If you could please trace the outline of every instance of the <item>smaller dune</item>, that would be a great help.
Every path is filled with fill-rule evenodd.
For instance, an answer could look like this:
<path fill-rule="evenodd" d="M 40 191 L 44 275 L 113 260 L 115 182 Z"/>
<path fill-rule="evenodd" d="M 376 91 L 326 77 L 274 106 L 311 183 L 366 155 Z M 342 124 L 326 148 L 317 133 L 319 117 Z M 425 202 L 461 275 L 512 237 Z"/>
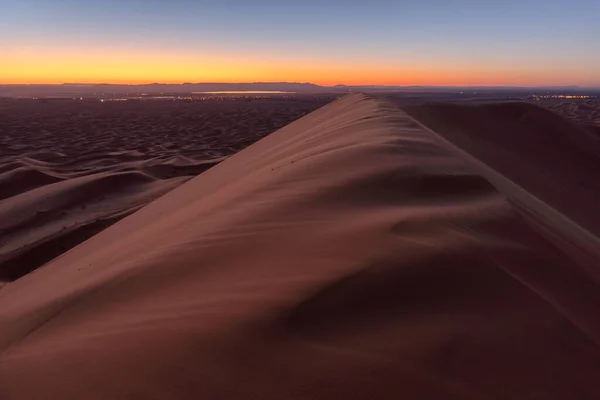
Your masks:
<path fill-rule="evenodd" d="M 186 175 L 190 170 L 176 170 L 171 178 L 158 178 L 139 171 L 100 172 L 76 178 L 66 179 L 54 178 L 39 171 L 17 169 L 0 175 L 0 188 L 13 191 L 0 204 L 0 218 L 3 222 L 0 232 L 0 242 L 4 243 L 0 248 L 0 281 L 7 282 L 13 281 L 32 271 L 99 232 L 191 178 Z"/>
<path fill-rule="evenodd" d="M 62 181 L 62 178 L 61 178 L 34 168 L 20 167 L 6 172 L 0 173 L 0 200 L 43 186 Z"/>
<path fill-rule="evenodd" d="M 179 176 L 193 176 L 198 175 L 203 172 L 222 161 L 224 158 L 202 161 L 197 161 L 184 157 L 171 157 L 164 159 L 150 160 L 142 163 L 138 166 L 139 170 L 157 179 L 167 179 Z"/>
<path fill-rule="evenodd" d="M 4 283 L 16 280 L 38 268 L 176 187 L 220 162 L 225 158 L 200 160 L 178 155 L 168 155 L 160 157 L 150 157 L 137 150 L 117 150 L 104 152 L 91 152 L 72 157 L 54 152 L 30 152 L 18 157 L 7 158 L 0 165 L 0 252 L 0 282 Z"/>

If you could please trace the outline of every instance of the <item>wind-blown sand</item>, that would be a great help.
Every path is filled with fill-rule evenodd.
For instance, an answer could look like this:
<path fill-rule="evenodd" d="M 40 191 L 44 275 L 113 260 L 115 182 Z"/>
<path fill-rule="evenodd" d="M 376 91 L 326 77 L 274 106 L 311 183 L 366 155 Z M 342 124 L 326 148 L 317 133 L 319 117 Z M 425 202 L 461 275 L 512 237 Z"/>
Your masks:
<path fill-rule="evenodd" d="M 0 399 L 127 399 L 136 398 L 185 399 L 538 399 L 597 398 L 600 394 L 600 315 L 595 237 L 479 161 L 455 148 L 388 102 L 359 94 L 345 97 L 281 129 L 170 192 L 46 265 L 0 290 Z"/>

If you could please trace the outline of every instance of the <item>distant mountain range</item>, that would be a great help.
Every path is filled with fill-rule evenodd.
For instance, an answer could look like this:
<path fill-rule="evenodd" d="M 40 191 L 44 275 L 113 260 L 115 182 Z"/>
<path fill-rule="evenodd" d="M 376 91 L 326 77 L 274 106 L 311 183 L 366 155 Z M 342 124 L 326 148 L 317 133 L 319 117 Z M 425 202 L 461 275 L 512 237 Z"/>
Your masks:
<path fill-rule="evenodd" d="M 115 95 L 125 95 L 146 94 L 150 95 L 169 94 L 180 94 L 198 92 L 245 91 L 275 91 L 301 93 L 344 93 L 357 91 L 364 92 L 446 92 L 475 91 L 495 92 L 510 91 L 522 91 L 531 92 L 536 90 L 581 92 L 591 90 L 575 86 L 547 87 L 532 88 L 526 87 L 471 86 L 467 87 L 431 86 L 401 86 L 367 85 L 352 86 L 346 85 L 322 86 L 310 83 L 276 82 L 255 82 L 251 83 L 196 83 L 168 84 L 158 83 L 138 85 L 98 84 L 67 83 L 58 85 L 0 85 L 0 97 L 30 97 L 34 96 L 45 97 L 97 97 Z"/>

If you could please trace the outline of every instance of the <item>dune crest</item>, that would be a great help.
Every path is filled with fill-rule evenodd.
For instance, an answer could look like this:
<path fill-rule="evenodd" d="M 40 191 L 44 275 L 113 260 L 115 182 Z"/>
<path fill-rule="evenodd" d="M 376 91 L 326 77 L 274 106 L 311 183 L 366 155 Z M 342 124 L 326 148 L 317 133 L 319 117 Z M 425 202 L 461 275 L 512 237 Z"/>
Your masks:
<path fill-rule="evenodd" d="M 600 351 L 600 293 L 595 279 L 555 243 L 554 236 L 533 228 L 511 200 L 511 193 L 502 192 L 407 114 L 383 100 L 356 93 L 334 102 L 268 136 L 122 220 L 41 268 L 0 290 L 0 398 L 123 399 L 133 398 L 212 399 L 348 399 L 399 398 L 442 399 L 573 398 L 599 397 Z"/>

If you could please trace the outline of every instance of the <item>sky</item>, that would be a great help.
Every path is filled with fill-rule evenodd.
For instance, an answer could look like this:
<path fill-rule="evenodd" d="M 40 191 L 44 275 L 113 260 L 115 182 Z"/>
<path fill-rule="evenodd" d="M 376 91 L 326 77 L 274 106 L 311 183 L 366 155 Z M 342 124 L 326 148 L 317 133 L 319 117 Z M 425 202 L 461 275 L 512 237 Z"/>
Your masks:
<path fill-rule="evenodd" d="M 513 85 L 517 86 L 574 85 L 600 87 L 600 0 L 404 0 L 213 0 L 0 0 L 0 84 L 19 83 L 122 83 L 243 82 L 266 81 L 310 82 L 323 85 L 345 84 L 432 85 Z"/>

